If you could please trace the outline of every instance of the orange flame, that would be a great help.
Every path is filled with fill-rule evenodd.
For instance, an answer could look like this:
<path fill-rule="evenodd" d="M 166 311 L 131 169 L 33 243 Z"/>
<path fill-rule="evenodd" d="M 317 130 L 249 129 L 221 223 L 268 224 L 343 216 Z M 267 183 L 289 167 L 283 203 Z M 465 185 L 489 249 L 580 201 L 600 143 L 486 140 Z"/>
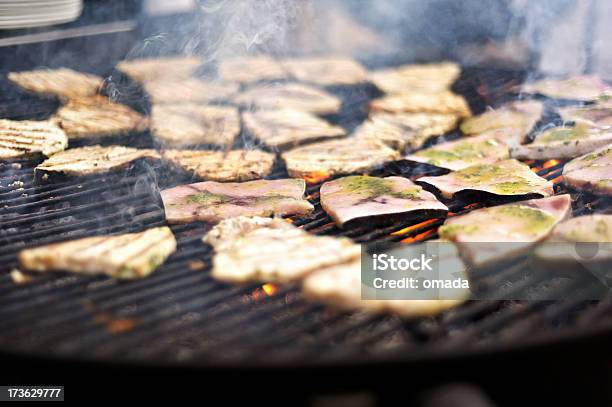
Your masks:
<path fill-rule="evenodd" d="M 560 163 L 560 161 L 558 160 L 552 159 L 550 160 L 549 160 L 544 163 L 542 168 L 548 168 L 556 165 Z"/>
<path fill-rule="evenodd" d="M 416 241 L 420 241 L 422 239 L 435 233 L 436 233 L 436 230 L 428 230 L 428 231 L 421 233 L 411 237 L 409 237 L 400 241 L 402 243 L 412 243 Z"/>
<path fill-rule="evenodd" d="M 269 296 L 273 296 L 278 290 L 278 288 L 276 285 L 269 283 L 265 283 L 267 284 L 263 284 L 261 288 L 265 293 L 265 294 Z"/>
<path fill-rule="evenodd" d="M 429 220 L 413 225 L 407 227 L 397 231 L 396 231 L 390 234 L 394 236 L 405 234 L 411 231 L 427 225 L 437 221 L 437 219 L 429 219 Z"/>
<path fill-rule="evenodd" d="M 314 184 L 322 181 L 330 177 L 330 174 L 324 171 L 315 171 L 304 175 L 303 178 L 308 184 Z"/>

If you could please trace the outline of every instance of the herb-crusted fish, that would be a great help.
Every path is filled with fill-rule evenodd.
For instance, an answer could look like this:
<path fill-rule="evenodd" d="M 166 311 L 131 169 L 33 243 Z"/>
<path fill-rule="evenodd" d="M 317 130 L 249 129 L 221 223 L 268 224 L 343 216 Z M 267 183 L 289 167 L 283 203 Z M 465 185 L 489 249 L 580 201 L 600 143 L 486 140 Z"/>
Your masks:
<path fill-rule="evenodd" d="M 146 277 L 163 263 L 169 255 L 176 251 L 176 241 L 172 232 L 168 227 L 157 227 L 137 233 L 132 233 L 110 236 L 98 236 L 57 243 L 20 251 L 18 257 L 20 267 L 28 271 L 38 272 L 59 271 L 67 271 L 82 274 L 105 274 L 111 277 L 122 279 L 134 279 Z"/>
<path fill-rule="evenodd" d="M 25 158 L 41 154 L 45 156 L 50 156 L 65 149 L 68 143 L 67 137 L 63 130 L 50 121 L 17 121 L 0 119 L 0 159 L 6 159 Z"/>
<path fill-rule="evenodd" d="M 77 97 L 92 96 L 97 94 L 103 83 L 103 79 L 96 75 L 79 72 L 66 68 L 60 68 L 58 69 L 46 69 L 18 72 L 12 72 L 8 74 L 8 79 L 21 88 L 30 92 L 45 96 L 59 97 L 67 99 Z"/>
<path fill-rule="evenodd" d="M 592 152 L 572 160 L 565 164 L 563 171 L 564 182 L 573 188 L 592 192 L 596 194 L 605 195 L 612 195 L 612 146 L 608 145 Z"/>
<path fill-rule="evenodd" d="M 426 191 L 406 178 L 394 176 L 382 178 L 367 176 L 349 176 L 330 181 L 323 184 L 320 189 L 320 200 L 322 208 L 328 213 L 337 225 L 341 227 L 350 220 L 380 216 L 398 214 L 412 215 L 437 213 L 443 215 L 448 211 L 447 207 L 436 199 L 434 195 Z"/>
<path fill-rule="evenodd" d="M 233 107 L 192 104 L 179 104 L 175 105 L 155 105 L 152 110 L 151 127 L 154 138 L 165 146 L 172 147 L 181 147 L 206 144 L 230 146 L 240 131 L 240 117 L 237 109 Z"/>
<path fill-rule="evenodd" d="M 218 74 L 221 79 L 228 82 L 236 82 L 244 84 L 248 84 L 260 81 L 266 81 L 281 80 L 286 78 L 287 74 L 279 62 L 267 56 L 258 56 L 227 58 L 221 61 L 218 66 Z"/>
<path fill-rule="evenodd" d="M 148 81 L 143 84 L 143 87 L 149 96 L 152 103 L 156 105 L 163 104 L 197 103 L 203 103 L 228 100 L 238 92 L 239 88 L 238 84 L 207 81 L 194 78 L 186 78 L 179 80 L 167 79 Z"/>
<path fill-rule="evenodd" d="M 144 131 L 148 126 L 148 120 L 128 106 L 111 102 L 105 97 L 99 95 L 86 98 L 73 98 L 58 110 L 51 120 L 58 124 L 65 132 L 69 139 L 93 139 L 127 134 L 134 131 Z"/>
<path fill-rule="evenodd" d="M 289 59 L 281 62 L 285 69 L 296 79 L 301 82 L 311 83 L 323 86 L 352 85 L 367 82 L 367 72 L 358 62 L 350 58 L 344 57 L 331 57 L 320 57 Z"/>
<path fill-rule="evenodd" d="M 159 154 L 155 150 L 147 149 L 139 149 L 121 146 L 105 146 L 95 145 L 69 149 L 56 154 L 36 167 L 37 171 L 62 173 L 67 175 L 84 176 L 118 170 L 126 167 L 132 162 L 138 159 L 160 159 Z"/>
<path fill-rule="evenodd" d="M 487 134 L 473 137 L 460 139 L 453 141 L 439 144 L 423 150 L 418 151 L 406 157 L 407 160 L 425 163 L 454 171 L 463 169 L 476 164 L 488 164 L 509 158 L 509 152 L 508 148 L 505 144 L 494 137 Z"/>
<path fill-rule="evenodd" d="M 175 57 L 169 57 L 149 58 L 126 60 L 119 62 L 116 67 L 119 71 L 138 82 L 144 82 L 153 80 L 170 79 L 182 79 L 189 78 L 195 71 L 201 63 L 201 59 L 194 57 L 184 57 L 179 56 Z"/>
<path fill-rule="evenodd" d="M 242 116 L 245 128 L 259 140 L 269 147 L 283 150 L 298 145 L 314 141 L 323 139 L 340 137 L 346 135 L 345 130 L 338 126 L 332 125 L 326 121 L 310 113 L 302 111 L 289 109 L 283 109 L 281 110 L 266 110 L 251 112 L 244 112 Z"/>
<path fill-rule="evenodd" d="M 409 92 L 428 93 L 435 93 L 448 90 L 453 83 L 460 75 L 460 67 L 455 63 L 442 62 L 444 63 L 413 65 L 406 65 L 395 68 L 387 69 L 371 72 L 369 78 L 380 90 L 386 93 L 405 93 Z"/>
<path fill-rule="evenodd" d="M 471 116 L 471 111 L 465 99 L 461 96 L 447 90 L 434 93 L 427 93 L 409 92 L 389 95 L 382 98 L 373 100 L 370 104 L 370 109 L 376 112 L 381 111 L 394 113 L 411 112 L 416 113 L 423 112 L 430 113 L 453 114 L 463 118 Z"/>
<path fill-rule="evenodd" d="M 325 236 L 315 236 L 280 219 L 268 219 L 239 217 L 225 220 L 218 224 L 203 238 L 204 242 L 212 244 L 215 249 L 212 273 L 213 277 L 221 281 L 237 283 L 250 281 L 273 282 L 284 282 L 295 281 L 316 270 L 357 259 L 361 254 L 360 246 L 352 243 L 350 239 Z"/>
<path fill-rule="evenodd" d="M 345 139 L 331 140 L 295 148 L 282 154 L 282 158 L 285 162 L 290 177 L 312 178 L 315 174 L 317 178 L 326 178 L 333 175 L 367 171 L 382 165 L 387 162 L 399 159 L 401 155 L 380 141 L 372 139 L 343 138 Z"/>
<path fill-rule="evenodd" d="M 258 150 L 240 150 L 220 151 L 198 150 L 166 150 L 162 152 L 162 158 L 204 180 L 225 182 L 232 181 L 247 181 L 261 178 L 270 174 L 275 158 L 274 154 Z"/>
<path fill-rule="evenodd" d="M 417 181 L 429 184 L 439 189 L 443 197 L 450 199 L 457 193 L 463 191 L 481 191 L 497 195 L 510 196 L 537 194 L 543 196 L 553 195 L 553 183 L 532 172 L 529 166 L 513 159 L 509 159 L 491 164 L 477 164 L 445 175 L 432 177 L 421 177 Z"/>
<path fill-rule="evenodd" d="M 220 183 L 211 181 L 179 186 L 161 191 L 161 196 L 165 208 L 166 218 L 169 223 L 186 223 L 198 220 L 202 221 L 215 222 L 232 217 L 243 216 L 260 216 L 306 214 L 313 210 L 313 206 L 303 197 L 305 189 L 305 181 L 296 179 L 280 179 L 278 180 L 260 180 L 237 183 Z"/>
<path fill-rule="evenodd" d="M 341 107 L 341 100 L 334 95 L 321 89 L 304 84 L 292 83 L 279 84 L 261 85 L 251 87 L 234 98 L 236 103 L 247 108 L 252 108 L 266 110 L 291 109 L 320 114 L 333 114 L 338 112 Z"/>
<path fill-rule="evenodd" d="M 603 127 L 612 126 L 612 103 L 609 101 L 591 105 L 581 106 L 577 107 L 573 106 L 557 109 L 562 119 L 566 121 L 583 122 L 589 125 Z"/>
<path fill-rule="evenodd" d="M 551 98 L 592 101 L 607 95 L 612 95 L 612 87 L 606 84 L 600 77 L 592 75 L 579 75 L 561 79 L 545 79 L 522 85 L 522 91 L 528 93 L 537 93 Z"/>

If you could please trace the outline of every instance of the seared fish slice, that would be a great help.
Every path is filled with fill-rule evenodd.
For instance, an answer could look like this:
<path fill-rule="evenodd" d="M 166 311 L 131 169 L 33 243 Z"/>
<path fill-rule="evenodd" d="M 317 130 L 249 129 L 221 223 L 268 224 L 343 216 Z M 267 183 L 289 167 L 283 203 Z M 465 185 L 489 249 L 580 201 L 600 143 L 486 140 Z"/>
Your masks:
<path fill-rule="evenodd" d="M 532 172 L 529 166 L 513 159 L 509 159 L 491 164 L 484 164 L 474 165 L 449 174 L 433 177 L 422 177 L 417 180 L 432 185 L 440 191 L 443 197 L 450 199 L 458 192 L 469 190 L 481 191 L 504 196 L 538 194 L 544 196 L 553 195 L 553 183 Z"/>
<path fill-rule="evenodd" d="M 441 238 L 452 241 L 456 244 L 467 263 L 476 266 L 480 266 L 520 254 L 524 252 L 549 235 L 556 224 L 570 216 L 571 210 L 571 197 L 566 194 L 547 198 L 530 200 L 504 205 L 478 209 L 464 215 L 448 218 L 438 231 Z"/>
<path fill-rule="evenodd" d="M 167 150 L 162 153 L 162 158 L 185 170 L 205 180 L 225 182 L 230 181 L 245 181 L 262 178 L 271 172 L 275 157 L 273 154 L 257 150 L 231 150 L 226 152 L 222 151 L 187 150 Z"/>
<path fill-rule="evenodd" d="M 608 145 L 583 156 L 576 158 L 565 164 L 563 172 L 564 182 L 568 185 L 576 189 L 589 191 L 601 195 L 612 195 L 612 146 Z"/>
<path fill-rule="evenodd" d="M 406 157 L 407 160 L 426 163 L 432 165 L 453 170 L 460 170 L 476 164 L 488 164 L 509 158 L 509 152 L 508 148 L 505 144 L 489 134 L 472 137 L 467 139 L 459 139 L 455 141 L 443 143 L 423 150 L 418 151 Z"/>
<path fill-rule="evenodd" d="M 244 112 L 242 116 L 245 128 L 259 140 L 267 146 L 278 149 L 285 149 L 309 142 L 322 139 L 340 137 L 346 135 L 345 130 L 339 126 L 331 125 L 326 121 L 310 113 L 297 110 L 284 109 L 280 110 L 266 110 L 251 112 Z"/>
<path fill-rule="evenodd" d="M 285 83 L 287 84 L 261 85 L 250 88 L 237 96 L 234 100 L 237 104 L 248 108 L 267 109 L 292 109 L 319 114 L 333 114 L 338 112 L 341 107 L 341 100 L 337 97 L 323 90 L 307 85 L 295 83 Z"/>
<path fill-rule="evenodd" d="M 201 105 L 197 104 L 178 104 L 176 105 L 154 105 L 152 111 L 151 125 L 153 137 L 161 143 L 170 147 L 179 147 L 205 144 L 224 145 L 231 145 L 240 131 L 240 120 L 238 111 L 235 107 Z"/>
<path fill-rule="evenodd" d="M 206 81 L 194 78 L 187 78 L 179 80 L 158 80 L 148 81 L 143 84 L 143 88 L 148 94 L 153 104 L 157 105 L 161 104 L 200 103 L 228 100 L 238 92 L 239 88 L 238 84 Z"/>
<path fill-rule="evenodd" d="M 251 57 L 238 57 L 225 59 L 220 62 L 218 68 L 218 73 L 220 78 L 225 81 L 247 84 L 265 80 L 281 80 L 286 78 L 287 74 L 278 61 L 266 56 L 253 56 Z"/>
<path fill-rule="evenodd" d="M 367 71 L 356 61 L 349 57 L 326 57 L 301 58 L 285 60 L 281 62 L 285 69 L 297 80 L 302 82 L 313 83 L 322 86 L 347 85 L 353 85 L 367 82 Z"/>
<path fill-rule="evenodd" d="M 50 121 L 16 121 L 0 119 L 0 159 L 9 159 L 27 157 L 34 155 L 41 154 L 48 156 L 63 150 L 67 147 L 68 141 L 65 132 Z"/>
<path fill-rule="evenodd" d="M 409 92 L 398 94 L 389 95 L 382 98 L 373 100 L 370 104 L 371 111 L 382 111 L 394 113 L 410 112 L 417 113 L 422 112 L 448 114 L 454 114 L 460 117 L 467 117 L 471 116 L 471 112 L 467 103 L 463 97 L 447 90 L 434 93 L 427 93 Z"/>
<path fill-rule="evenodd" d="M 563 79 L 545 79 L 523 85 L 522 91 L 528 93 L 537 93 L 552 98 L 592 101 L 607 95 L 612 95 L 612 87 L 608 86 L 599 76 L 585 75 L 578 75 Z"/>
<path fill-rule="evenodd" d="M 97 94 L 103 82 L 102 78 L 96 75 L 79 72 L 66 68 L 61 68 L 57 69 L 46 69 L 18 72 L 9 72 L 8 79 L 15 84 L 23 89 L 37 94 L 56 97 L 67 98 L 90 96 Z"/>
<path fill-rule="evenodd" d="M 323 269 L 310 274 L 304 279 L 302 289 L 306 298 L 312 301 L 319 302 L 340 310 L 349 311 L 359 310 L 379 314 L 392 314 L 407 318 L 432 316 L 441 313 L 462 303 L 471 295 L 468 289 L 460 293 L 455 292 L 451 299 L 403 300 L 362 300 L 362 290 L 373 290 L 373 287 L 362 286 L 361 273 L 361 259 L 356 259 L 351 262 Z M 449 273 L 465 275 L 465 266 L 454 250 L 440 250 L 439 256 L 437 260 L 439 267 Z"/>
<path fill-rule="evenodd" d="M 158 58 L 150 58 L 127 60 L 119 62 L 116 67 L 122 73 L 130 77 L 135 81 L 140 82 L 162 79 L 184 79 L 190 77 L 201 63 L 201 59 L 194 57 L 160 57 Z"/>
<path fill-rule="evenodd" d="M 342 225 L 354 219 L 395 214 L 411 214 L 435 211 L 444 214 L 448 209 L 445 205 L 438 201 L 434 195 L 426 191 L 406 178 L 394 176 L 382 178 L 367 176 L 349 176 L 330 181 L 323 184 L 320 189 L 320 200 L 322 208 L 326 211 L 338 226 L 342 227 Z"/>
<path fill-rule="evenodd" d="M 198 220 L 202 221 L 215 222 L 228 218 L 239 216 L 259 216 L 305 214 L 313 210 L 313 206 L 303 198 L 305 184 L 303 180 L 293 179 L 281 179 L 279 180 L 260 180 L 238 183 L 220 183 L 211 181 L 179 186 L 161 191 L 161 195 L 165 208 L 166 218 L 169 223 L 186 223 Z"/>
<path fill-rule="evenodd" d="M 361 253 L 360 246 L 353 243 L 347 238 L 339 238 L 324 236 L 314 236 L 280 219 L 271 219 L 265 222 L 259 218 L 240 217 L 233 219 L 227 219 L 216 226 L 203 238 L 204 242 L 213 244 L 215 251 L 212 273 L 213 277 L 221 281 L 237 283 L 250 281 L 273 282 L 288 282 L 300 279 L 309 273 L 322 268 L 347 262 L 360 257 Z"/>
<path fill-rule="evenodd" d="M 20 251 L 18 257 L 20 267 L 26 270 L 36 272 L 59 271 L 68 271 L 83 274 L 105 274 L 111 277 L 123 279 L 133 279 L 146 277 L 163 263 L 169 255 L 176 251 L 176 241 L 172 232 L 168 227 L 159 227 L 136 233 L 132 233 L 110 236 L 96 236 L 58 243 Z"/>
<path fill-rule="evenodd" d="M 51 120 L 58 124 L 66 133 L 69 139 L 85 139 L 124 135 L 134 131 L 144 131 L 148 126 L 148 120 L 128 106 L 111 102 L 105 97 L 97 95 L 92 97 L 84 98 L 75 98 L 70 100 L 58 110 Z"/>
<path fill-rule="evenodd" d="M 529 159 L 540 160 L 573 158 L 587 153 L 612 143 L 612 128 L 604 128 L 592 127 L 585 123 L 577 123 L 575 127 L 567 127 L 553 128 L 538 134 L 533 142 L 529 144 L 511 147 L 510 152 L 512 157 L 520 159 Z"/>
<path fill-rule="evenodd" d="M 371 72 L 369 76 L 370 80 L 382 91 L 386 93 L 405 93 L 409 92 L 426 93 L 436 93 L 448 90 L 453 83 L 460 76 L 460 67 L 455 63 L 442 62 L 444 63 L 415 65 L 406 65 L 395 68 L 388 69 Z"/>
<path fill-rule="evenodd" d="M 373 114 L 361 125 L 354 131 L 354 137 L 359 138 L 374 138 L 383 142 L 392 148 L 401 151 L 406 149 L 413 150 L 421 147 L 426 140 L 430 137 L 443 135 L 454 128 L 459 120 L 459 116 L 452 114 L 426 113 L 404 113 L 398 114 L 381 112 Z"/>
<path fill-rule="evenodd" d="M 607 102 L 583 106 L 578 107 L 572 106 L 558 109 L 560 116 L 567 121 L 582 122 L 594 126 L 607 127 L 612 126 L 612 103 Z"/>
<path fill-rule="evenodd" d="M 401 155 L 378 140 L 370 139 L 344 138 L 346 139 L 332 140 L 299 147 L 283 153 L 282 157 L 286 164 L 290 177 L 309 178 L 315 177 L 323 179 L 336 174 L 346 174 L 370 170 L 387 162 L 397 160 Z"/>
<path fill-rule="evenodd" d="M 160 159 L 159 154 L 155 150 L 147 149 L 138 149 L 121 146 L 105 146 L 95 145 L 69 149 L 56 154 L 36 167 L 37 171 L 64 173 L 68 175 L 83 176 L 102 173 L 127 167 L 130 162 L 143 158 L 156 159 Z"/>

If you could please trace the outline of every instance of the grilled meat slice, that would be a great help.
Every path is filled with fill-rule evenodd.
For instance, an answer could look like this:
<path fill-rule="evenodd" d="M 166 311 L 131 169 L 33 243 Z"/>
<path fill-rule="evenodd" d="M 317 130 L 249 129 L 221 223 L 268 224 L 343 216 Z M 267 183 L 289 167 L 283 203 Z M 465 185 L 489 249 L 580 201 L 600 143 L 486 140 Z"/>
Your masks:
<path fill-rule="evenodd" d="M 337 56 L 326 57 L 300 58 L 285 60 L 281 62 L 285 69 L 296 79 L 301 82 L 311 83 L 322 86 L 353 85 L 367 82 L 367 71 L 356 61 L 350 58 Z"/>
<path fill-rule="evenodd" d="M 138 149 L 121 146 L 105 146 L 95 145 L 70 149 L 61 152 L 54 155 L 36 167 L 36 171 L 63 173 L 69 175 L 80 176 L 84 176 L 118 170 L 127 167 L 130 162 L 143 158 L 154 159 L 159 159 L 161 158 L 155 150 L 147 149 Z"/>
<path fill-rule="evenodd" d="M 459 117 L 453 114 L 423 113 L 404 113 L 398 114 L 381 112 L 373 114 L 361 125 L 354 132 L 354 137 L 359 138 L 375 138 L 385 143 L 390 147 L 399 151 L 404 151 L 405 149 L 414 150 L 421 147 L 426 140 L 430 137 L 439 136 L 453 129 L 459 121 Z"/>
<path fill-rule="evenodd" d="M 551 241 L 581 242 L 606 243 L 612 242 L 612 215 L 600 214 L 591 214 L 593 215 L 582 216 L 570 219 L 563 222 L 556 226 L 550 238 Z"/>
<path fill-rule="evenodd" d="M 477 116 L 464 120 L 460 127 L 461 131 L 465 134 L 470 135 L 474 135 L 486 133 L 496 135 L 507 144 L 519 144 L 523 142 L 528 134 L 541 117 L 543 110 L 543 104 L 538 101 L 529 100 L 527 101 L 518 101 L 506 104 L 496 109 L 489 110 Z"/>
<path fill-rule="evenodd" d="M 400 159 L 399 153 L 378 140 L 370 139 L 345 138 L 337 140 L 332 140 L 296 148 L 281 154 L 285 162 L 288 172 L 291 177 L 310 179 L 314 177 L 323 179 L 333 175 L 367 171 L 382 165 L 387 162 Z"/>
<path fill-rule="evenodd" d="M 369 78 L 380 90 L 386 93 L 405 93 L 409 92 L 426 93 L 436 93 L 448 90 L 453 83 L 460 75 L 460 67 L 455 63 L 442 62 L 444 63 L 415 65 L 406 65 L 394 68 L 376 71 L 370 73 Z"/>
<path fill-rule="evenodd" d="M 259 216 L 305 214 L 313 210 L 313 206 L 303 198 L 305 184 L 303 180 L 291 179 L 282 179 L 278 180 L 260 180 L 237 183 L 220 183 L 211 181 L 179 186 L 161 191 L 161 196 L 165 208 L 166 218 L 169 223 L 186 223 L 199 220 L 203 221 L 214 222 L 237 216 Z"/>
<path fill-rule="evenodd" d="M 75 71 L 67 68 L 61 68 L 57 69 L 46 69 L 18 72 L 9 72 L 8 79 L 19 87 L 23 89 L 40 95 L 64 98 L 68 98 L 91 96 L 97 94 L 103 83 L 103 79 L 99 76 Z"/>
<path fill-rule="evenodd" d="M 167 150 L 162 152 L 162 158 L 204 180 L 225 182 L 232 181 L 247 181 L 262 178 L 271 172 L 275 157 L 273 154 L 257 150 L 203 151 L 205 150 Z"/>
<path fill-rule="evenodd" d="M 59 271 L 68 271 L 83 274 L 105 274 L 111 277 L 123 279 L 133 279 L 146 277 L 163 263 L 169 255 L 176 251 L 176 241 L 172 232 L 168 227 L 157 227 L 137 233 L 132 233 L 110 236 L 98 236 L 57 243 L 20 251 L 18 257 L 20 267 L 28 271 L 38 272 Z"/>
<path fill-rule="evenodd" d="M 426 163 L 432 165 L 453 170 L 460 170 L 478 164 L 488 164 L 509 158 L 509 151 L 507 146 L 494 137 L 488 134 L 473 137 L 466 139 L 459 139 L 455 141 L 443 143 L 423 150 L 418 151 L 406 157 L 407 160 Z"/>
<path fill-rule="evenodd" d="M 292 109 L 319 114 L 333 114 L 339 112 L 341 105 L 341 100 L 337 97 L 321 89 L 307 85 L 295 83 L 284 83 L 286 84 L 266 85 L 261 85 L 250 88 L 233 99 L 237 104 L 249 108 L 254 108 L 267 110 Z"/>
<path fill-rule="evenodd" d="M 471 295 L 468 289 L 461 292 L 455 292 L 452 299 L 404 300 L 362 300 L 362 290 L 372 290 L 374 288 L 362 285 L 361 274 L 361 264 L 360 259 L 356 259 L 351 262 L 323 269 L 310 274 L 303 280 L 302 291 L 307 299 L 325 304 L 337 309 L 348 311 L 360 310 L 378 314 L 392 314 L 407 318 L 432 316 L 459 305 Z M 458 275 L 465 275 L 465 267 L 455 250 L 440 250 L 438 259 L 439 269 Z"/>
<path fill-rule="evenodd" d="M 105 97 L 97 95 L 92 97 L 71 99 L 57 111 L 51 120 L 59 125 L 65 132 L 69 139 L 85 139 L 124 135 L 134 131 L 144 131 L 148 126 L 148 120 L 137 112 L 125 105 L 113 103 Z"/>
<path fill-rule="evenodd" d="M 474 165 L 446 175 L 430 177 L 420 177 L 418 181 L 432 185 L 440 191 L 443 197 L 450 199 L 458 192 L 472 190 L 485 192 L 497 195 L 509 196 L 538 194 L 544 196 L 553 195 L 553 183 L 540 177 L 530 170 L 529 166 L 513 159 L 509 159 L 491 164 L 484 164 Z"/>
<path fill-rule="evenodd" d="M 242 116 L 245 128 L 258 139 L 263 143 L 269 147 L 282 150 L 312 141 L 329 138 L 336 138 L 346 135 L 345 130 L 341 127 L 329 124 L 328 122 L 310 113 L 302 111 L 289 109 L 283 109 L 281 110 L 266 110 L 251 112 L 244 112 Z"/>
<path fill-rule="evenodd" d="M 605 127 L 612 126 L 612 102 L 608 101 L 601 103 L 577 107 L 573 106 L 558 109 L 559 114 L 563 120 L 584 123 L 594 126 Z"/>
<path fill-rule="evenodd" d="M 189 78 L 195 71 L 201 63 L 201 59 L 194 57 L 160 57 L 158 58 L 146 58 L 120 61 L 116 67 L 119 71 L 128 76 L 135 81 L 142 82 L 164 79 L 182 79 Z"/>
<path fill-rule="evenodd" d="M 548 236 L 557 224 L 571 215 L 571 197 L 567 194 L 546 198 L 523 201 L 511 204 L 478 209 L 464 215 L 448 218 L 438 232 L 441 238 L 454 242 L 460 251 L 464 260 L 469 264 L 475 266 L 481 266 L 523 253 Z"/>
<path fill-rule="evenodd" d="M 254 219 L 241 217 L 223 221 L 215 227 L 203 238 L 204 242 L 213 244 L 215 251 L 212 273 L 213 277 L 221 281 L 237 283 L 250 281 L 273 282 L 286 282 L 298 280 L 312 271 L 353 260 L 361 256 L 360 246 L 353 243 L 347 238 L 340 238 L 312 235 L 280 219 L 272 219 L 266 222 L 259 218 Z"/>
<path fill-rule="evenodd" d="M 271 81 L 284 79 L 288 76 L 279 62 L 267 56 L 252 56 L 250 57 L 238 57 L 221 60 L 218 66 L 218 73 L 220 78 L 225 81 L 232 82 L 236 82 L 244 84 L 248 84 L 260 81 Z"/>
<path fill-rule="evenodd" d="M 234 96 L 239 91 L 239 85 L 232 83 L 211 82 L 193 78 L 186 78 L 178 80 L 171 79 L 165 80 L 158 80 L 148 81 L 143 84 L 143 88 L 148 94 L 151 100 L 154 105 L 167 104 L 194 103 L 202 103 L 227 100 Z"/>
<path fill-rule="evenodd" d="M 394 113 L 402 113 L 406 112 L 421 113 L 430 113 L 453 114 L 463 118 L 471 116 L 471 112 L 467 103 L 463 97 L 450 91 L 441 91 L 436 93 L 427 93 L 409 92 L 389 95 L 382 98 L 373 100 L 370 104 L 371 111 L 382 111 Z"/>
<path fill-rule="evenodd" d="M 68 141 L 65 132 L 50 121 L 16 121 L 0 119 L 0 159 L 9 159 L 29 157 L 34 155 L 41 154 L 45 156 L 49 156 L 63 150 L 67 147 Z"/>
<path fill-rule="evenodd" d="M 585 123 L 579 123 L 574 127 L 563 127 L 546 130 L 536 136 L 535 140 L 531 144 L 512 146 L 510 152 L 512 157 L 520 159 L 529 159 L 540 160 L 573 158 L 587 153 L 612 143 L 612 129 L 593 127 Z"/>
<path fill-rule="evenodd" d="M 565 164 L 563 172 L 564 182 L 573 188 L 592 192 L 596 194 L 605 195 L 612 195 L 612 146 L 608 145 L 583 156 L 576 158 Z"/>
<path fill-rule="evenodd" d="M 201 105 L 195 104 L 179 104 L 177 105 L 155 105 L 152 110 L 151 127 L 154 138 L 164 145 L 171 147 L 179 147 L 205 144 L 224 145 L 231 145 L 240 131 L 240 120 L 238 111 L 235 107 Z"/>
<path fill-rule="evenodd" d="M 612 87 L 608 86 L 599 76 L 585 75 L 579 75 L 561 79 L 545 79 L 522 85 L 522 91 L 526 93 L 537 93 L 552 98 L 591 101 L 595 100 L 603 96 L 612 95 Z"/>
<path fill-rule="evenodd" d="M 321 205 L 339 227 L 348 222 L 355 219 L 395 214 L 413 215 L 425 212 L 429 213 L 436 212 L 443 215 L 448 211 L 447 207 L 436 199 L 434 195 L 426 191 L 406 178 L 394 176 L 382 178 L 367 176 L 349 176 L 330 181 L 323 184 L 320 189 L 320 199 Z"/>

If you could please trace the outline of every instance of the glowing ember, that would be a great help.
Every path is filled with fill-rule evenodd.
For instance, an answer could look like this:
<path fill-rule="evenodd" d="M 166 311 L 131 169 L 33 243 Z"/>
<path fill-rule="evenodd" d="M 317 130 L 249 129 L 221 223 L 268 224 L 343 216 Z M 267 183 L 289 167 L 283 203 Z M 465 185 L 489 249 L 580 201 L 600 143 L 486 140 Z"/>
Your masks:
<path fill-rule="evenodd" d="M 330 174 L 324 171 L 316 171 L 308 174 L 303 177 L 307 184 L 313 184 L 321 182 L 330 177 Z"/>
<path fill-rule="evenodd" d="M 557 177 L 552 180 L 553 184 L 556 184 L 562 181 L 563 180 L 563 176 L 561 175 Z"/>
<path fill-rule="evenodd" d="M 268 296 L 272 296 L 278 291 L 278 287 L 276 285 L 268 283 L 262 285 L 262 289 Z"/>
<path fill-rule="evenodd" d="M 561 161 L 552 159 L 547 161 L 543 164 L 543 168 L 548 168 L 556 165 L 560 163 L 560 162 Z"/>
<path fill-rule="evenodd" d="M 420 241 L 428 236 L 432 235 L 432 234 L 436 233 L 437 229 L 435 230 L 429 230 L 411 237 L 409 237 L 400 241 L 402 243 L 412 243 L 418 241 Z"/>
<path fill-rule="evenodd" d="M 427 225 L 437 221 L 437 219 L 432 219 L 413 225 L 407 227 L 392 233 L 390 235 L 395 236 L 405 234 L 411 231 Z"/>

